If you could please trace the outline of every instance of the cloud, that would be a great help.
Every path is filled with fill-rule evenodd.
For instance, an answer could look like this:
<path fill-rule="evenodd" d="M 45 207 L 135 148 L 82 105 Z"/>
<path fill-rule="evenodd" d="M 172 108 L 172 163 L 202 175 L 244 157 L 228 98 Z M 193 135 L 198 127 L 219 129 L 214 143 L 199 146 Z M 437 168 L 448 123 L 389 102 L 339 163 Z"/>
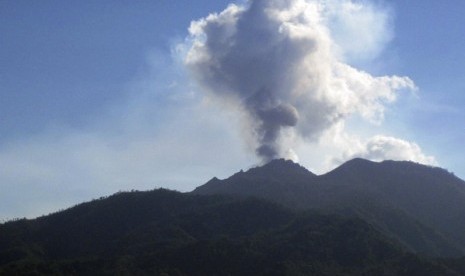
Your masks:
<path fill-rule="evenodd" d="M 206 94 L 218 103 L 227 105 L 242 118 L 247 130 L 245 139 L 264 162 L 277 157 L 283 157 L 291 149 L 292 141 L 285 135 L 298 136 L 308 141 L 317 141 L 326 131 L 355 114 L 373 123 L 379 123 L 383 120 L 385 105 L 394 101 L 401 89 L 414 90 L 416 85 L 408 77 L 390 76 L 372 76 L 345 63 L 345 56 L 361 55 L 363 49 L 367 49 L 371 56 L 378 54 L 389 39 L 388 21 L 389 13 L 373 5 L 349 1 L 255 0 L 242 5 L 230 5 L 223 11 L 192 22 L 190 29 L 190 47 L 185 58 L 185 62 L 192 76 Z M 346 40 L 360 41 L 360 44 L 344 44 Z M 368 24 L 374 28 L 365 33 Z M 342 36 L 346 31 L 350 39 Z"/>
<path fill-rule="evenodd" d="M 349 62 L 364 62 L 372 60 L 379 56 L 394 36 L 393 25 L 393 10 L 387 5 L 379 6 L 382 3 L 378 2 L 378 7 L 368 1 L 329 0 L 324 10 L 325 15 L 324 17 L 332 38 L 334 39 L 336 49 L 340 54 L 343 59 Z"/>
<path fill-rule="evenodd" d="M 343 154 L 342 160 L 346 160 L 359 157 L 375 161 L 390 160 L 406 160 L 431 165 L 437 165 L 437 162 L 433 156 L 429 156 L 424 154 L 421 149 L 416 143 L 389 136 L 376 135 L 364 142 L 352 143 L 352 147 L 346 150 Z"/>

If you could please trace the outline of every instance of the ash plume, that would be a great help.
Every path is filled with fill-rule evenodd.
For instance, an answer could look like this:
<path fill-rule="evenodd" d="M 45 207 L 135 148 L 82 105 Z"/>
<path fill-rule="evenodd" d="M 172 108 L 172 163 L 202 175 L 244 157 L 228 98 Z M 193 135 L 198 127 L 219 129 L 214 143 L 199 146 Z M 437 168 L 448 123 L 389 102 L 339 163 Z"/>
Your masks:
<path fill-rule="evenodd" d="M 350 15 L 355 13 L 347 10 L 352 9 L 366 13 L 376 10 L 371 6 L 357 4 L 352 1 L 268 0 L 252 0 L 243 5 L 230 5 L 219 14 L 213 14 L 191 23 L 190 29 L 190 46 L 184 61 L 192 76 L 206 93 L 215 100 L 226 103 L 245 118 L 249 136 L 253 137 L 256 154 L 265 162 L 278 157 L 283 157 L 290 149 L 289 139 L 282 139 L 291 133 L 308 141 L 317 141 L 323 133 L 353 114 L 358 114 L 363 118 L 372 122 L 378 122 L 383 119 L 384 105 L 395 100 L 398 89 L 415 89 L 414 83 L 408 77 L 389 76 L 375 77 L 366 72 L 356 69 L 345 63 L 342 48 L 332 36 L 331 21 L 350 20 Z"/>

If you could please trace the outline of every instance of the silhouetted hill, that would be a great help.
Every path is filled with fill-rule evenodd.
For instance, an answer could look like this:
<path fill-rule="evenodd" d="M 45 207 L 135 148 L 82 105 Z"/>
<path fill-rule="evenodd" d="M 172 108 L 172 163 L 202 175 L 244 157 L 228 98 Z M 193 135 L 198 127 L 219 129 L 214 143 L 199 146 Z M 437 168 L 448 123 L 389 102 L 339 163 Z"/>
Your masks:
<path fill-rule="evenodd" d="M 454 260 L 433 261 L 407 253 L 362 220 L 310 213 L 295 212 L 273 203 L 256 199 L 238 199 L 222 196 L 202 196 L 163 190 L 156 191 L 119 193 L 107 198 L 82 204 L 64 211 L 32 220 L 13 221 L 0 225 L 0 275 L 316 275 L 461 275 L 445 265 L 446 261 L 459 270 L 461 266 Z M 302 168 L 298 170 L 307 174 Z"/>
<path fill-rule="evenodd" d="M 205 184 L 197 188 L 192 192 L 195 194 L 223 194 L 245 196 L 254 196 L 271 200 L 284 204 L 291 207 L 299 207 L 302 200 L 305 200 L 305 197 L 300 198 L 299 195 L 305 194 L 308 188 L 308 184 L 318 177 L 301 166 L 288 160 L 280 159 L 276 159 L 261 167 L 253 168 L 246 172 L 242 171 L 225 180 L 221 180 L 214 178 Z"/>
<path fill-rule="evenodd" d="M 326 174 L 318 176 L 291 161 L 275 160 L 263 166 L 240 172 L 224 180 L 214 178 L 191 193 L 181 193 L 162 189 L 146 192 L 126 192 L 79 205 L 61 212 L 31 220 L 19 220 L 0 224 L 0 275 L 252 275 L 465 275 L 463 259 L 432 259 L 422 255 L 446 257 L 464 255 L 465 247 L 464 237 L 465 183 L 445 170 L 413 163 L 388 161 L 378 163 L 360 159 L 355 159 Z"/>
<path fill-rule="evenodd" d="M 364 160 L 353 160 L 322 177 L 323 181 L 339 186 L 343 185 L 350 186 L 361 199 L 374 201 L 376 206 L 388 206 L 392 209 L 398 210 L 430 229 L 434 230 L 438 237 L 448 241 L 460 249 L 460 254 L 463 254 L 465 247 L 465 194 L 465 182 L 443 169 L 404 161 L 403 162 L 387 161 L 377 163 Z M 362 206 L 362 209 L 369 210 L 369 206 Z M 425 239 L 420 246 L 431 238 L 431 236 Z M 380 221 L 383 216 L 379 216 Z M 437 253 L 441 254 L 441 249 Z"/>
<path fill-rule="evenodd" d="M 193 194 L 223 194 L 241 196 L 253 196 L 274 201 L 289 207 L 302 210 L 311 209 L 348 216 L 357 216 L 373 225 L 379 230 L 390 237 L 395 239 L 413 252 L 434 256 L 464 256 L 465 249 L 465 182 L 442 169 L 409 162 L 387 161 L 378 163 L 362 159 L 353 159 L 325 175 L 317 176 L 290 161 L 274 160 L 267 165 L 236 174 L 225 180 L 214 179 L 194 190 Z"/>

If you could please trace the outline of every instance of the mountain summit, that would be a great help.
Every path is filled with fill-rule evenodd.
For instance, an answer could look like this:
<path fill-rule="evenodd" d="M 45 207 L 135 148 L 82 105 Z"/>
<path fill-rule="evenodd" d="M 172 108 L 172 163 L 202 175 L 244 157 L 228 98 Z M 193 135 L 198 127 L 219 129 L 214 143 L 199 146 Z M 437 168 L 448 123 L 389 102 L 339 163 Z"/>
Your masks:
<path fill-rule="evenodd" d="M 294 197 L 302 193 L 306 193 L 310 183 L 317 179 L 317 176 L 293 161 L 281 159 L 277 159 L 271 161 L 263 166 L 253 168 L 245 172 L 241 171 L 224 180 L 213 178 L 205 184 L 195 189 L 192 193 L 205 195 L 220 194 L 243 196 L 253 196 L 270 200 L 281 203 L 294 208 L 300 208 L 299 200 L 303 200 L 304 198 L 295 199 Z"/>
<path fill-rule="evenodd" d="M 375 226 L 384 233 L 400 242 L 414 252 L 435 256 L 457 256 L 465 253 L 465 186 L 465 182 L 443 169 L 405 161 L 392 161 L 374 162 L 358 158 L 347 162 L 327 174 L 317 176 L 292 161 L 274 160 L 264 166 L 237 173 L 227 179 L 221 180 L 214 178 L 191 193 L 208 195 L 221 194 L 247 197 L 251 196 L 271 200 L 289 207 L 304 210 L 316 210 L 361 218 Z"/>

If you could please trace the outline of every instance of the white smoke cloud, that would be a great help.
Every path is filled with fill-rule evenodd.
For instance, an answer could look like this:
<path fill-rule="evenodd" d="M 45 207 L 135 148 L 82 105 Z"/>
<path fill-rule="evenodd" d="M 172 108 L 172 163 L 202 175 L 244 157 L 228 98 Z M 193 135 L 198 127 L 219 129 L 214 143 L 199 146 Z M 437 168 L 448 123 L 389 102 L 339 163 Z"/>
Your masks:
<path fill-rule="evenodd" d="M 352 147 L 347 149 L 343 156 L 342 160 L 336 161 L 336 163 L 342 163 L 342 161 L 358 157 L 368 159 L 373 161 L 392 160 L 405 160 L 412 161 L 424 164 L 437 165 L 437 162 L 433 156 L 429 156 L 424 154 L 421 149 L 416 143 L 407 141 L 393 137 L 387 136 L 377 135 L 364 142 L 360 142 L 352 143 Z"/>
<path fill-rule="evenodd" d="M 393 11 L 387 6 L 377 7 L 368 1 L 358 2 L 342 0 L 329 0 L 330 4 L 326 5 L 325 14 L 326 23 L 329 27 L 331 35 L 342 58 L 349 61 L 368 61 L 377 57 L 383 51 L 387 44 L 393 37 Z"/>
<path fill-rule="evenodd" d="M 189 29 L 191 46 L 185 58 L 185 62 L 192 76 L 208 96 L 219 102 L 225 103 L 244 118 L 248 127 L 248 135 L 253 136 L 256 153 L 265 161 L 287 155 L 293 140 L 283 136 L 300 137 L 308 141 L 316 141 L 327 131 L 356 113 L 371 123 L 382 123 L 386 104 L 395 101 L 399 90 L 405 89 L 414 90 L 416 85 L 408 77 L 390 76 L 375 77 L 344 62 L 344 56 L 357 56 L 366 45 L 370 56 L 378 54 L 389 39 L 388 21 L 390 13 L 371 5 L 350 1 L 254 0 L 242 5 L 231 5 L 219 14 L 213 14 L 192 23 Z M 335 30 L 346 24 L 346 31 L 355 37 L 345 38 Z M 360 41 L 361 44 L 341 44 L 348 40 Z M 372 26 L 376 32 L 365 32 L 368 25 Z"/>

